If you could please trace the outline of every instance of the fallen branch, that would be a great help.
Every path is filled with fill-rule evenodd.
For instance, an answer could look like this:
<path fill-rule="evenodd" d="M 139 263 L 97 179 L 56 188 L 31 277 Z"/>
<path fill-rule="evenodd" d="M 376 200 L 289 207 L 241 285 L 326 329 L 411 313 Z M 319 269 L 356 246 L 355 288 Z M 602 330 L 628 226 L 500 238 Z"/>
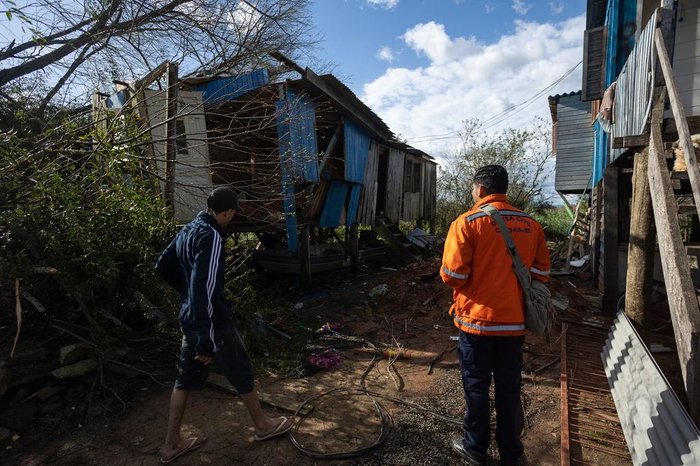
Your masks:
<path fill-rule="evenodd" d="M 46 309 L 40 301 L 35 297 L 25 290 L 23 290 L 22 293 L 22 297 L 28 301 L 37 311 L 43 314 L 46 314 Z"/>
<path fill-rule="evenodd" d="M 536 368 L 533 372 L 534 374 L 538 374 L 542 372 L 555 364 L 560 361 L 560 357 L 558 355 L 555 359 L 550 362 L 545 364 L 537 369 Z"/>
<path fill-rule="evenodd" d="M 448 349 L 444 350 L 436 356 L 430 361 L 428 371 L 428 375 L 432 375 L 434 365 L 447 353 L 451 352 L 457 349 L 458 344 L 455 344 L 455 345 Z"/>
<path fill-rule="evenodd" d="M 429 303 L 438 297 L 451 290 L 451 288 L 446 288 L 426 299 L 422 304 L 425 306 L 429 304 Z"/>
<path fill-rule="evenodd" d="M 11 349 L 10 359 L 14 358 L 14 354 L 21 330 L 22 322 L 22 310 L 20 298 L 20 282 L 18 277 L 15 281 L 16 309 L 15 307 L 16 315 L 17 329 L 13 344 L 12 351 Z"/>
<path fill-rule="evenodd" d="M 161 310 L 147 299 L 141 292 L 133 291 L 132 295 L 139 310 L 152 316 L 159 324 L 171 327 L 175 327 L 175 319 Z"/>

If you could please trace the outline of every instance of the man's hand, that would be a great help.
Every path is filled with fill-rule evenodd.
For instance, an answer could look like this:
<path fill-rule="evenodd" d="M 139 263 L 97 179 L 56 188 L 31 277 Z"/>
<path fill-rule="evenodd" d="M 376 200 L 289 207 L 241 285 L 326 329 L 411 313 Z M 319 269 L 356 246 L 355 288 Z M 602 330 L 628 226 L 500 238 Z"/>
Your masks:
<path fill-rule="evenodd" d="M 197 355 L 194 359 L 199 362 L 207 366 L 211 365 L 213 361 L 213 359 L 211 356 Z"/>

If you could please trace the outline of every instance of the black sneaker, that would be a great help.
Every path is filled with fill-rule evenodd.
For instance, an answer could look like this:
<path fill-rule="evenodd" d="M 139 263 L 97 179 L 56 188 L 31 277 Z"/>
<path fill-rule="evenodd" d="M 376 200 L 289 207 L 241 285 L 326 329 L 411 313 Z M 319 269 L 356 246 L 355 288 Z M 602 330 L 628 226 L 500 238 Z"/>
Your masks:
<path fill-rule="evenodd" d="M 454 434 L 451 439 L 451 443 L 452 449 L 455 452 L 461 457 L 466 460 L 468 465 L 473 466 L 486 466 L 486 461 L 480 459 L 472 452 L 465 448 L 463 442 L 464 440 L 462 435 L 458 434 Z"/>

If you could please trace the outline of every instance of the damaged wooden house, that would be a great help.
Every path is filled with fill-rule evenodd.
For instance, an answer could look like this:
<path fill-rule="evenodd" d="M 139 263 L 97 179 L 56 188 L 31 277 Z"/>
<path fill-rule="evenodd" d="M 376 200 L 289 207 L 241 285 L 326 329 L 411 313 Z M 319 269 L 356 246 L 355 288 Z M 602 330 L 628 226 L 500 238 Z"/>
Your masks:
<path fill-rule="evenodd" d="M 595 282 L 603 294 L 602 312 L 617 316 L 600 355 L 633 464 L 700 464 L 700 311 L 698 307 L 700 239 L 700 174 L 692 135 L 700 132 L 700 0 L 588 0 L 584 47 L 582 92 L 550 98 L 555 126 L 585 128 L 585 137 L 557 154 L 557 190 L 581 194 L 587 190 L 590 209 L 589 244 Z M 661 340 L 668 352 L 653 351 Z"/>
<path fill-rule="evenodd" d="M 398 141 L 388 126 L 343 83 L 331 74 L 318 75 L 279 54 L 272 54 L 279 65 L 234 76 L 194 76 L 178 79 L 175 64 L 166 64 L 136 83 L 119 83 L 115 95 L 94 94 L 94 114 L 99 126 L 107 127 L 110 114 L 134 114 L 151 143 L 144 145 L 150 172 L 160 180 L 162 192 L 179 223 L 187 222 L 206 205 L 206 196 L 213 186 L 231 186 L 241 194 L 242 210 L 231 225 L 230 233 L 254 233 L 261 243 L 253 255 L 258 265 L 271 272 L 301 274 L 307 282 L 312 274 L 350 265 L 356 268 L 361 261 L 386 256 L 390 248 L 404 261 L 419 260 L 421 252 L 398 228 L 399 221 L 413 222 L 417 227 L 431 226 L 435 215 L 437 165 L 432 156 Z M 157 79 L 161 75 L 169 76 L 159 90 Z"/>

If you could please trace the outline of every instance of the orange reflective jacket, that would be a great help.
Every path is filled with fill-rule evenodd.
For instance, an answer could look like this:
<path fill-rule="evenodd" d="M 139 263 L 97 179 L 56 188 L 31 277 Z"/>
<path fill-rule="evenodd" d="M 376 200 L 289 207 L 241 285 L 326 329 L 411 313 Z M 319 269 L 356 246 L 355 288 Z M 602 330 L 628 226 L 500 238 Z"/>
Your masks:
<path fill-rule="evenodd" d="M 469 211 L 459 217 L 452 223 L 446 240 L 440 274 L 444 282 L 454 289 L 454 302 L 450 310 L 456 326 L 465 332 L 482 335 L 503 336 L 525 335 L 524 316 L 524 302 L 521 289 L 513 269 L 513 264 L 504 240 L 496 224 L 479 207 L 487 203 L 498 209 L 510 231 L 524 265 L 529 268 L 533 279 L 547 282 L 550 269 L 550 259 L 541 225 L 527 214 L 508 204 L 504 194 L 493 194 L 484 198 Z"/>

